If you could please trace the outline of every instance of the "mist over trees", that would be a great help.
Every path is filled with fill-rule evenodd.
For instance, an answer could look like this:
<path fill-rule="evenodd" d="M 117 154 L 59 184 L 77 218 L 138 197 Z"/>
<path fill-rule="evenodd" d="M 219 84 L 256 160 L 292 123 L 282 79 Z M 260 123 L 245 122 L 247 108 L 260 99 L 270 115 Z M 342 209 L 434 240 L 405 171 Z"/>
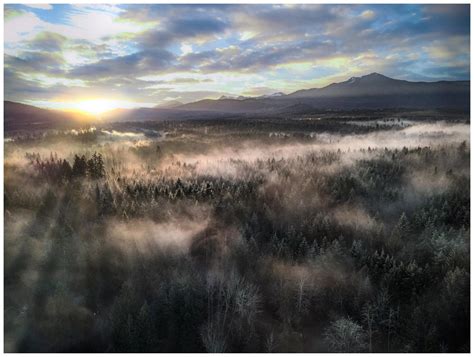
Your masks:
<path fill-rule="evenodd" d="M 210 122 L 205 121 L 146 124 L 139 128 L 122 125 L 116 127 L 19 135 L 5 145 L 5 350 L 23 352 L 468 352 L 470 348 L 470 160 L 469 126 L 462 120 L 455 122 L 428 121 L 422 113 L 402 118 L 341 117 L 337 119 L 293 119 Z"/>

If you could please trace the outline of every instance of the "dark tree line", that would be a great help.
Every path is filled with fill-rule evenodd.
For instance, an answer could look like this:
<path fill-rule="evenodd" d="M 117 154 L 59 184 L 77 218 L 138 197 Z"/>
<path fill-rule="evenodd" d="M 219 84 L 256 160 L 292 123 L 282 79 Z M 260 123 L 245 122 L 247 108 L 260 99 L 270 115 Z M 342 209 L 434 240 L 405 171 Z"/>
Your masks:
<path fill-rule="evenodd" d="M 31 154 L 27 154 L 27 159 L 29 159 L 35 169 L 41 177 L 49 181 L 57 183 L 66 182 L 76 179 L 88 177 L 92 179 L 100 179 L 105 177 L 105 166 L 101 153 L 94 153 L 89 160 L 85 155 L 79 156 L 75 154 L 72 167 L 67 159 L 58 159 L 57 154 L 51 154 L 50 159 L 41 159 L 39 155 Z"/>

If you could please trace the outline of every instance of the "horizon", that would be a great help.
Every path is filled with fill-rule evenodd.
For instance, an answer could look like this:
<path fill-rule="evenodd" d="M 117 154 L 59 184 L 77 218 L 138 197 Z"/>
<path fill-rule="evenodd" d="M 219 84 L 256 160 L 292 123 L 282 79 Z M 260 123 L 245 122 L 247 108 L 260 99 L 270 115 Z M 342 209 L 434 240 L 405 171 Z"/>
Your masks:
<path fill-rule="evenodd" d="M 130 109 L 152 107 L 171 101 L 186 103 L 229 96 L 255 97 L 280 92 L 288 94 L 299 90 L 317 88 L 376 72 L 392 78 L 411 81 L 470 80 L 469 53 L 470 32 L 469 5 L 198 5 L 65 5 L 15 4 L 5 6 L 5 100 L 51 109 L 81 112 L 97 115 L 116 109 Z"/>
<path fill-rule="evenodd" d="M 13 101 L 5 99 L 5 101 L 21 104 L 33 106 L 38 108 L 43 109 L 58 111 L 69 113 L 69 112 L 92 116 L 99 117 L 105 114 L 118 110 L 148 109 L 159 107 L 160 104 L 153 103 L 149 106 L 139 106 L 131 108 L 126 108 L 118 106 L 108 110 L 98 113 L 93 113 L 83 112 L 79 110 L 73 108 L 67 109 L 55 108 L 51 108 L 47 106 L 38 105 L 34 105 L 27 103 L 19 101 Z M 268 94 L 268 95 L 280 93 L 286 96 L 287 95 L 300 91 L 315 89 L 322 89 L 330 85 L 335 84 L 342 83 L 348 81 L 353 78 L 358 78 L 367 77 L 373 75 L 379 75 L 391 79 L 399 80 L 398 78 L 394 78 L 386 76 L 383 73 L 373 72 L 367 74 L 356 77 L 357 76 L 352 76 L 340 82 L 336 82 L 330 83 L 322 87 L 312 88 L 302 88 L 290 93 L 276 92 Z M 180 105 L 188 104 L 201 101 L 202 100 L 218 100 L 225 99 L 236 100 L 257 99 L 263 96 L 262 95 L 256 96 L 247 96 L 237 95 L 229 96 L 223 95 L 218 98 L 203 98 L 196 101 L 184 102 L 180 102 L 179 106 Z M 417 82 L 432 83 L 441 82 L 436 80 L 437 81 L 408 81 L 411 82 Z M 457 82 L 461 81 L 465 81 L 469 82 L 470 78 L 465 80 L 452 80 Z M 239 97 L 243 97 L 243 99 L 238 99 Z"/>

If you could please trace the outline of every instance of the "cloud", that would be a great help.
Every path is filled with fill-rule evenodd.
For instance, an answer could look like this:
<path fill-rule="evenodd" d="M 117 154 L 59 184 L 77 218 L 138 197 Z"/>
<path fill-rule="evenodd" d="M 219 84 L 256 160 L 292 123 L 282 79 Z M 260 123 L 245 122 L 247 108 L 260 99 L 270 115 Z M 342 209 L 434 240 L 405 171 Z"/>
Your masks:
<path fill-rule="evenodd" d="M 6 47 L 25 40 L 32 39 L 35 35 L 41 31 L 44 26 L 44 22 L 37 17 L 34 13 L 26 12 L 12 8 L 6 8 L 6 15 L 4 29 L 4 38 Z M 12 16 L 13 13 L 16 16 Z"/>
<path fill-rule="evenodd" d="M 63 46 L 68 41 L 66 37 L 57 33 L 47 32 L 40 32 L 33 40 L 29 41 L 29 48 L 44 51 L 58 51 L 62 50 Z"/>
<path fill-rule="evenodd" d="M 5 5 L 5 64 L 9 77 L 7 93 L 17 100 L 33 95 L 32 85 L 37 85 L 43 97 L 55 95 L 62 89 L 69 95 L 80 93 L 78 83 L 90 93 L 107 93 L 106 86 L 111 94 L 142 102 L 161 101 L 165 96 L 174 97 L 186 92 L 186 100 L 194 94 L 200 100 L 204 92 L 213 97 L 218 93 L 240 94 L 245 93 L 267 94 L 277 91 L 290 92 L 299 89 L 322 85 L 375 71 L 391 76 L 413 80 L 466 79 L 470 77 L 470 20 L 469 5 L 167 5 L 91 5 L 87 4 L 55 5 L 48 10 L 17 5 Z M 73 88 L 63 88 L 68 82 Z"/>
<path fill-rule="evenodd" d="M 264 87 L 260 86 L 261 87 L 254 87 L 247 89 L 244 93 L 243 91 L 243 95 L 250 96 L 259 96 L 273 94 L 275 91 L 275 89 L 263 86 Z"/>
<path fill-rule="evenodd" d="M 49 10 L 53 9 L 53 6 L 49 4 L 23 4 L 26 6 L 32 8 L 44 10 Z"/>
<path fill-rule="evenodd" d="M 174 34 L 185 37 L 193 37 L 197 35 L 206 34 L 211 34 L 220 33 L 225 30 L 226 26 L 225 22 L 219 19 L 208 18 L 202 17 L 204 18 L 184 18 L 175 20 L 171 22 L 168 31 Z"/>
<path fill-rule="evenodd" d="M 261 5 L 255 6 L 251 5 L 243 6 L 235 11 L 232 16 L 237 27 L 241 27 L 268 35 L 283 32 L 306 31 L 315 31 L 322 28 L 327 24 L 337 19 L 339 15 L 336 7 L 315 4 L 313 5 L 290 6 L 280 5 L 272 5 L 274 6 Z"/>
<path fill-rule="evenodd" d="M 182 55 L 186 55 L 186 54 L 194 52 L 193 51 L 192 46 L 187 44 L 182 44 L 180 48 L 181 50 Z"/>
<path fill-rule="evenodd" d="M 14 11 L 19 12 L 17 16 L 11 16 L 5 19 L 5 42 L 7 46 L 11 46 L 19 42 L 32 39 L 40 32 L 58 33 L 71 39 L 79 39 L 97 42 L 106 37 L 128 32 L 132 33 L 143 31 L 144 28 L 138 24 L 134 24 L 124 21 L 119 21 L 118 13 L 94 10 L 94 7 L 79 7 L 69 11 L 57 22 L 52 22 L 46 21 L 35 12 L 35 9 L 29 9 L 24 11 L 7 5 L 9 15 Z M 64 9 L 67 5 L 56 5 L 56 7 Z"/>
<path fill-rule="evenodd" d="M 198 18 L 176 18 L 168 19 L 159 29 L 148 31 L 138 35 L 135 39 L 142 48 L 156 48 L 165 47 L 185 41 L 202 42 L 215 36 L 222 33 L 226 27 L 226 23 L 223 21 L 218 19 L 203 17 Z"/>
<path fill-rule="evenodd" d="M 181 78 L 176 78 L 169 80 L 152 81 L 148 83 L 152 83 L 154 85 L 160 85 L 165 84 L 163 85 L 178 84 L 186 84 L 205 83 L 209 83 L 213 82 L 213 80 L 209 78 L 200 79 L 196 78 L 188 78 L 185 77 Z"/>
<path fill-rule="evenodd" d="M 171 52 L 160 49 L 154 49 L 152 50 L 140 51 L 129 55 L 101 60 L 91 64 L 77 67 L 69 72 L 69 76 L 76 77 L 92 78 L 111 77 L 132 77 L 146 74 L 155 71 L 162 71 L 169 68 L 175 57 Z"/>
<path fill-rule="evenodd" d="M 64 60 L 61 54 L 53 52 L 44 52 L 26 51 L 22 53 L 22 57 L 18 57 L 6 55 L 4 60 L 5 66 L 13 70 L 23 73 L 29 73 L 33 72 L 38 73 L 42 72 L 47 73 L 57 73 L 61 72 L 61 67 L 64 63 Z"/>
<path fill-rule="evenodd" d="M 372 10 L 366 10 L 362 12 L 360 16 L 366 20 L 371 20 L 375 18 L 375 12 Z"/>

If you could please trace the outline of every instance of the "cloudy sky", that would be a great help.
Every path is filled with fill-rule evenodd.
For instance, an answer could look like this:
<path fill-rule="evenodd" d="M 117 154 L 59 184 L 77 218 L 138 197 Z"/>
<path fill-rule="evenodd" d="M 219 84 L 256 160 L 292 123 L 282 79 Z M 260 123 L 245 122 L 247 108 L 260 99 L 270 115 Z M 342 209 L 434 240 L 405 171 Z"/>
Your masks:
<path fill-rule="evenodd" d="M 396 78 L 431 81 L 469 79 L 470 5 L 162 5 L 78 5 L 5 5 L 5 99 L 51 108 L 78 109 L 82 103 L 106 103 L 111 107 L 151 106 L 170 100 L 187 102 L 205 98 L 217 98 L 223 94 L 253 96 L 282 91 L 286 93 L 305 88 L 319 87 L 354 76 L 377 72 Z"/>

